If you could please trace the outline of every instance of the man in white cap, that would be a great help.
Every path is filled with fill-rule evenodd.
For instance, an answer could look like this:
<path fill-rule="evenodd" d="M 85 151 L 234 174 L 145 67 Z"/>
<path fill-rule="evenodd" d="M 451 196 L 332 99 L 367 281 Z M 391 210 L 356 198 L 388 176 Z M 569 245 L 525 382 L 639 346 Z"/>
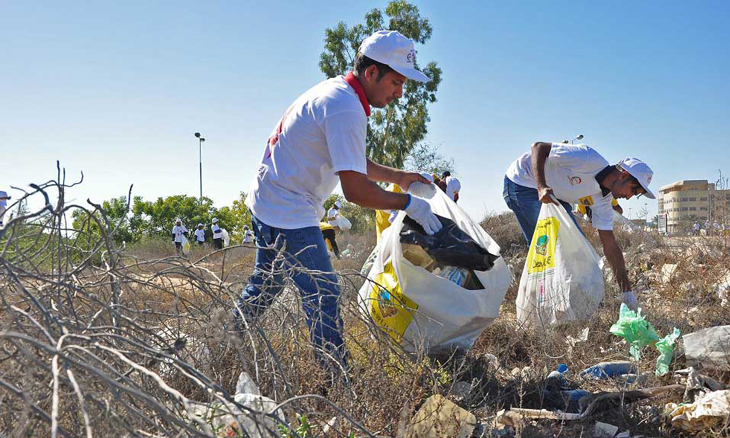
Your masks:
<path fill-rule="evenodd" d="M 201 246 L 204 245 L 205 241 L 205 237 L 204 224 L 200 223 L 197 226 L 197 228 L 194 233 L 196 238 L 196 241 L 200 247 Z"/>
<path fill-rule="evenodd" d="M 342 322 L 338 306 L 339 286 L 318 224 L 324 213 L 323 204 L 339 182 L 346 200 L 364 207 L 385 210 L 404 210 L 431 235 L 442 227 L 426 201 L 410 195 L 385 191 L 376 182 L 395 183 L 406 189 L 414 182 L 429 183 L 422 175 L 376 164 L 366 157 L 366 135 L 371 107 L 383 108 L 403 95 L 403 87 L 406 80 L 429 81 L 428 77 L 416 69 L 414 42 L 395 31 L 379 31 L 364 40 L 359 49 L 352 72 L 320 83 L 301 95 L 286 111 L 268 140 L 246 203 L 252 213 L 252 227 L 258 248 L 255 269 L 238 302 L 236 316 L 237 324 L 252 321 L 268 307 L 284 286 L 283 269 L 278 264 L 295 265 L 306 269 L 292 270 L 310 325 L 310 334 L 319 359 L 325 364 L 332 357 L 341 364 L 345 362 L 346 352 L 342 336 Z M 287 254 L 285 263 L 278 258 L 276 248 L 284 248 Z"/>
<path fill-rule="evenodd" d="M 11 199 L 11 197 L 4 191 L 0 191 L 0 227 L 4 226 L 3 217 L 6 211 L 7 205 L 7 201 Z"/>
<path fill-rule="evenodd" d="M 186 236 L 188 231 L 186 227 L 182 223 L 181 219 L 178 218 L 175 225 L 172 230 L 172 239 L 175 244 L 177 253 L 179 256 L 182 252 L 182 239 L 184 235 Z"/>
<path fill-rule="evenodd" d="M 216 218 L 212 218 L 212 224 L 211 228 L 213 235 L 213 241 L 215 249 L 223 249 L 223 237 L 222 230 L 218 224 L 219 220 Z"/>
<path fill-rule="evenodd" d="M 327 214 L 327 218 L 328 224 L 334 227 L 339 227 L 339 223 L 338 221 L 340 213 L 341 205 L 340 201 L 336 201 L 333 205 L 329 210 Z"/>
<path fill-rule="evenodd" d="M 509 208 L 515 213 L 526 240 L 530 242 L 534 233 L 542 203 L 554 203 L 554 197 L 561 203 L 575 222 L 571 205 L 577 203 L 592 208 L 592 224 L 598 231 L 606 257 L 612 268 L 619 286 L 623 292 L 623 300 L 631 309 L 636 309 L 637 303 L 626 268 L 622 250 L 616 241 L 613 231 L 613 216 L 612 201 L 616 198 L 629 199 L 634 196 L 644 195 L 652 200 L 656 198 L 648 187 L 654 173 L 646 164 L 635 158 L 627 158 L 612 166 L 596 151 L 585 145 L 538 142 L 533 144 L 531 150 L 512 163 L 505 176 L 503 196 Z"/>

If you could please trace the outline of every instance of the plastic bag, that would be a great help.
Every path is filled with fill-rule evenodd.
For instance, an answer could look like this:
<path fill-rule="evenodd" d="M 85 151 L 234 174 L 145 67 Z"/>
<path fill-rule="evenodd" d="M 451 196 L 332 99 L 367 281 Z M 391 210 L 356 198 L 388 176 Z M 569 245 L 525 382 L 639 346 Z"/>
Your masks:
<path fill-rule="evenodd" d="M 571 320 L 586 319 L 596 311 L 603 297 L 604 291 L 604 283 L 600 258 L 562 206 L 553 204 L 543 204 L 539 216 L 521 278 L 516 302 L 518 322 L 523 326 L 536 328 Z"/>
<path fill-rule="evenodd" d="M 374 251 L 375 257 L 367 279 L 358 293 L 362 311 L 368 315 L 407 351 L 413 352 L 422 347 L 432 352 L 436 352 L 454 347 L 469 348 L 484 329 L 496 318 L 510 282 L 509 270 L 503 258 L 497 258 L 489 271 L 473 271 L 476 277 L 483 286 L 481 290 L 469 290 L 408 261 L 403 255 L 400 235 L 406 215 L 401 211 L 392 224 L 382 235 L 380 242 Z M 412 183 L 409 192 L 426 200 L 436 214 L 451 220 L 477 244 L 492 254 L 499 254 L 499 247 L 490 236 L 459 207 L 433 184 Z"/>
<path fill-rule="evenodd" d="M 225 246 L 228 246 L 230 242 L 230 236 L 226 229 L 221 229 L 222 238 Z"/>
<path fill-rule="evenodd" d="M 187 256 L 190 252 L 191 248 L 191 246 L 187 238 L 183 235 L 181 237 L 181 243 L 182 253 Z"/>
<path fill-rule="evenodd" d="M 438 264 L 473 270 L 488 271 L 493 265 L 495 260 L 500 257 L 490 253 L 475 242 L 468 234 L 463 231 L 450 219 L 437 215 L 437 217 L 444 227 L 433 235 L 426 234 L 421 226 L 414 220 L 406 216 L 403 222 L 403 226 L 400 232 L 400 240 L 402 244 L 414 244 L 422 247 Z"/>
<path fill-rule="evenodd" d="M 675 327 L 671 333 L 660 340 L 656 343 L 656 348 L 660 351 L 660 356 L 657 358 L 655 374 L 661 376 L 669 372 L 669 365 L 673 359 L 674 345 L 680 334 L 680 330 Z"/>
<path fill-rule="evenodd" d="M 634 360 L 639 360 L 641 351 L 645 346 L 655 344 L 660 338 L 650 322 L 646 321 L 644 316 L 641 315 L 641 309 L 637 312 L 630 310 L 626 304 L 622 303 L 620 309 L 619 318 L 616 323 L 612 325 L 609 331 L 614 334 L 623 338 L 630 344 L 630 353 Z"/>
<path fill-rule="evenodd" d="M 340 214 L 337 218 L 336 220 L 337 222 L 337 226 L 343 231 L 347 231 L 351 229 L 352 225 L 350 221 L 347 218 Z"/>
<path fill-rule="evenodd" d="M 700 366 L 706 369 L 711 369 L 725 371 L 730 371 L 730 325 L 719 326 L 703 329 L 683 336 L 684 352 L 688 366 Z"/>

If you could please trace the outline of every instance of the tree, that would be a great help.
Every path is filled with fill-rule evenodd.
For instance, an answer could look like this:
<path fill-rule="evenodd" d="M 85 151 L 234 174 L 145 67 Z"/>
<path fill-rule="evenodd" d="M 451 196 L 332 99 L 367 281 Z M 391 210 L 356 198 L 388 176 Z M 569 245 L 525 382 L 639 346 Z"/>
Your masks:
<path fill-rule="evenodd" d="M 177 195 L 164 198 L 159 198 L 155 201 L 146 201 L 136 197 L 133 209 L 134 216 L 139 219 L 137 232 L 149 235 L 170 235 L 177 218 L 181 219 L 186 228 L 192 231 L 198 223 L 209 224 L 217 211 L 213 206 L 211 199 L 204 197 L 202 204 L 198 198 L 185 195 Z"/>
<path fill-rule="evenodd" d="M 403 97 L 393 102 L 387 108 L 374 110 L 369 121 L 367 139 L 367 156 L 375 162 L 397 168 L 402 168 L 406 159 L 416 145 L 424 139 L 427 133 L 427 124 L 430 120 L 428 112 L 427 104 L 436 102 L 436 93 L 441 80 L 441 70 L 434 61 L 430 61 L 421 70 L 430 80 L 425 83 L 410 80 L 405 83 Z M 418 8 L 402 0 L 392 0 L 384 10 L 389 22 L 385 26 L 383 12 L 376 8 L 366 14 L 364 24 L 358 24 L 350 28 L 343 22 L 325 30 L 325 48 L 320 57 L 320 69 L 329 78 L 345 74 L 352 68 L 360 44 L 366 37 L 379 30 L 396 30 L 421 45 L 431 38 L 432 28 L 428 20 L 420 16 Z"/>
<path fill-rule="evenodd" d="M 249 210 L 245 203 L 246 197 L 246 193 L 240 191 L 239 195 L 239 199 L 234 200 L 232 207 L 223 207 L 217 211 L 217 217 L 220 221 L 221 227 L 226 228 L 230 235 L 232 242 L 239 243 L 243 241 L 243 227 L 247 224 L 250 228 L 251 222 L 251 215 Z"/>
<path fill-rule="evenodd" d="M 405 163 L 405 170 L 414 171 L 421 171 L 439 175 L 439 176 L 445 171 L 454 172 L 454 164 L 453 159 L 447 159 L 439 153 L 438 148 L 429 143 L 423 142 L 415 146 L 409 155 Z"/>
<path fill-rule="evenodd" d="M 132 226 L 132 221 L 127 206 L 127 198 L 123 196 L 105 201 L 101 204 L 104 213 L 109 221 L 112 229 L 117 226 L 116 232 L 113 237 L 114 242 L 119 246 L 124 242 L 134 242 L 139 239 L 139 235 L 134 232 Z M 77 209 L 72 212 L 74 230 L 80 233 L 80 239 L 86 242 L 93 243 L 100 237 L 101 233 L 97 220 L 104 225 L 104 220 L 98 213 L 94 213 L 95 219 L 91 217 L 85 210 Z"/>

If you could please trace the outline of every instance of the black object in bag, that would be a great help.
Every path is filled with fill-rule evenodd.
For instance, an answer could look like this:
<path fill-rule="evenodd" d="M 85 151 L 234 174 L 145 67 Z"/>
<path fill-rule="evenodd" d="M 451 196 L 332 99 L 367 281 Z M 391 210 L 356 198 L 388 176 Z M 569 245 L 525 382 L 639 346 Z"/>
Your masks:
<path fill-rule="evenodd" d="M 400 241 L 403 243 L 419 245 L 438 263 L 445 266 L 453 266 L 471 270 L 486 271 L 492 268 L 499 256 L 490 253 L 479 245 L 467 234 L 463 231 L 450 219 L 436 215 L 443 226 L 441 230 L 431 236 L 425 233 L 422 227 L 414 220 L 406 215 L 400 235 Z"/>

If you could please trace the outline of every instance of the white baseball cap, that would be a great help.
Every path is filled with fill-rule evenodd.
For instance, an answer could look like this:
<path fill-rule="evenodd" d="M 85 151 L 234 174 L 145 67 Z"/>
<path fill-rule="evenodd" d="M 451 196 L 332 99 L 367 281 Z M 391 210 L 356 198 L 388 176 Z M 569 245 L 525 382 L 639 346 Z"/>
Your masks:
<path fill-rule="evenodd" d="M 217 223 L 218 221 L 218 219 L 217 218 L 213 218 L 212 221 L 212 223 Z"/>
<path fill-rule="evenodd" d="M 0 199 L 11 199 L 10 195 L 9 197 L 6 191 L 0 191 Z"/>
<path fill-rule="evenodd" d="M 334 206 L 338 208 L 338 209 L 341 208 L 341 203 L 339 201 L 335 201 Z"/>
<path fill-rule="evenodd" d="M 622 160 L 617 164 L 625 170 L 636 179 L 644 189 L 646 191 L 645 196 L 651 199 L 655 199 L 653 192 L 649 189 L 649 185 L 653 176 L 653 172 L 649 166 L 639 159 L 630 157 Z"/>
<path fill-rule="evenodd" d="M 379 31 L 370 36 L 363 41 L 358 51 L 369 58 L 387 65 L 397 72 L 407 77 L 407 78 L 421 82 L 426 82 L 430 79 L 424 74 L 415 68 L 416 55 L 414 42 L 396 31 L 387 31 Z"/>
<path fill-rule="evenodd" d="M 204 224 L 200 223 L 199 222 L 197 226 L 200 227 L 204 226 Z"/>

